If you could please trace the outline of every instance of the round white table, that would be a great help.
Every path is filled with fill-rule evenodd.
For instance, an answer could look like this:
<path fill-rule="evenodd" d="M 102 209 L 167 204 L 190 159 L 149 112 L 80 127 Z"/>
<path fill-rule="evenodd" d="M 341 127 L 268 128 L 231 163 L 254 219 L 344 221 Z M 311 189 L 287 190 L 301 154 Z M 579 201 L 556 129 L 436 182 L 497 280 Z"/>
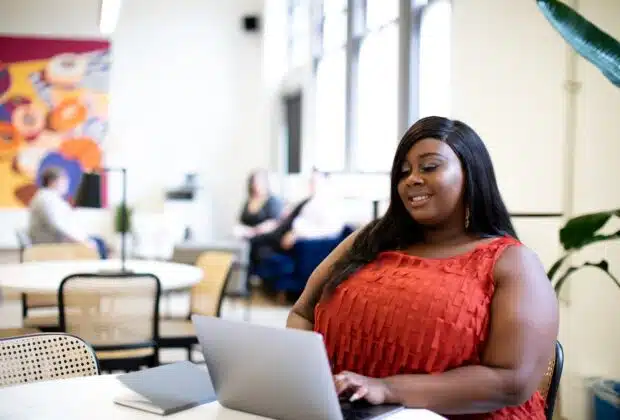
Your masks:
<path fill-rule="evenodd" d="M 58 291 L 60 284 L 64 278 L 72 274 L 97 272 L 101 270 L 120 270 L 121 264 L 120 260 L 73 260 L 59 261 L 27 262 L 19 264 L 0 264 L 0 288 L 21 292 L 54 292 Z M 126 260 L 126 268 L 137 273 L 152 273 L 158 277 L 163 291 L 169 291 L 186 289 L 199 282 L 203 275 L 202 270 L 197 267 L 185 264 L 148 260 Z"/>
<path fill-rule="evenodd" d="M 150 419 L 154 420 L 163 418 L 158 415 L 119 405 L 113 402 L 114 397 L 125 394 L 128 390 L 116 378 L 114 374 L 39 382 L 2 388 L 0 388 L 0 419 L 111 419 L 118 420 L 135 419 L 139 420 Z M 258 420 L 266 418 L 224 408 L 216 401 L 170 415 L 165 418 L 191 420 Z M 444 418 L 427 410 L 412 410 L 401 411 L 390 417 L 390 420 L 440 420 Z"/>

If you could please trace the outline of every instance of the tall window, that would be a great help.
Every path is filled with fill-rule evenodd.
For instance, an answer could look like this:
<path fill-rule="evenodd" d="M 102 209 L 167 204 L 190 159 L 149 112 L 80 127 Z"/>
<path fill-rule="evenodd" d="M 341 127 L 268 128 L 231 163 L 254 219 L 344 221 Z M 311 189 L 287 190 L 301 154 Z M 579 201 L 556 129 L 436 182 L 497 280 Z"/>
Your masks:
<path fill-rule="evenodd" d="M 362 29 L 354 42 L 358 47 L 357 78 L 355 101 L 356 108 L 354 129 L 352 133 L 354 156 L 352 169 L 360 171 L 386 171 L 390 169 L 392 159 L 398 140 L 397 126 L 398 122 L 398 86 L 399 30 L 398 26 L 399 0 L 366 0 Z"/>
<path fill-rule="evenodd" d="M 292 37 L 289 44 L 291 62 L 308 66 L 310 57 L 314 74 L 314 125 L 312 141 L 313 165 L 324 171 L 389 172 L 399 136 L 399 116 L 410 114 L 412 118 L 434 115 L 451 115 L 450 81 L 451 0 L 412 0 L 405 2 L 398 0 L 289 0 L 289 12 Z M 416 67 L 409 75 L 418 75 L 419 79 L 399 78 L 399 71 L 407 65 Z M 417 45 L 400 45 L 405 31 L 410 31 Z M 406 19 L 400 19 L 401 3 L 412 6 Z M 402 92 L 410 92 L 411 100 L 401 97 Z M 399 103 L 409 108 L 399 110 Z M 410 62 L 401 62 L 410 56 Z"/>
<path fill-rule="evenodd" d="M 308 52 L 310 43 L 309 16 L 308 5 L 306 1 L 300 0 L 289 0 L 288 13 L 288 22 L 289 26 L 288 31 L 289 35 L 288 52 L 289 67 L 297 67 L 302 65 L 308 61 L 309 56 Z"/>
<path fill-rule="evenodd" d="M 451 2 L 447 0 L 435 0 L 427 5 L 422 11 L 420 32 L 419 85 L 419 107 L 420 117 L 424 117 L 429 115 L 450 116 L 451 112 L 450 77 L 451 63 L 450 59 L 451 51 Z"/>
<path fill-rule="evenodd" d="M 316 120 L 314 150 L 314 163 L 317 168 L 324 171 L 341 171 L 345 169 L 346 159 L 346 139 L 345 135 L 346 113 L 346 49 L 347 27 L 347 0 L 324 0 L 322 7 L 318 8 L 317 18 L 315 28 L 316 32 L 314 50 L 316 66 L 315 79 L 316 106 L 315 111 Z"/>

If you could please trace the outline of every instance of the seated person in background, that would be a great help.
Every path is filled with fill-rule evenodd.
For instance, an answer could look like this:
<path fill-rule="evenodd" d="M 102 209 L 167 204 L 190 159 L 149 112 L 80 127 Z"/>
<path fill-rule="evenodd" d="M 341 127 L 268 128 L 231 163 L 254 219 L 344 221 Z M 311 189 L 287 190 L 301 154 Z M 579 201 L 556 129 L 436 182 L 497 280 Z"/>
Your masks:
<path fill-rule="evenodd" d="M 314 170 L 310 179 L 309 189 L 310 195 L 292 208 L 271 232 L 255 236 L 250 239 L 251 247 L 251 259 L 254 263 L 274 252 L 286 252 L 292 248 L 297 240 L 326 238 L 338 235 L 344 227 L 344 219 L 341 214 L 341 207 L 334 201 L 334 197 L 331 192 L 327 174 Z"/>
<path fill-rule="evenodd" d="M 285 250 L 291 249 L 297 240 L 326 238 L 338 235 L 343 229 L 345 224 L 341 206 L 337 199 L 332 193 L 333 192 L 329 181 L 329 174 L 313 170 L 310 180 L 309 191 L 309 197 L 301 202 L 293 212 L 289 215 L 291 222 L 290 227 L 283 223 L 282 226 L 287 228 L 280 241 L 280 247 Z M 293 213 L 297 210 L 296 214 Z"/>
<path fill-rule="evenodd" d="M 68 185 L 68 180 L 61 170 L 54 168 L 49 168 L 42 173 L 42 186 L 37 192 L 31 201 L 29 207 L 30 213 L 28 231 L 31 242 L 36 244 L 72 242 L 83 244 L 88 247 L 97 249 L 101 258 L 107 258 L 107 248 L 102 239 L 95 237 L 89 237 L 77 229 L 72 208 L 63 197 Z"/>
<path fill-rule="evenodd" d="M 267 173 L 265 170 L 258 170 L 249 175 L 247 189 L 248 196 L 239 218 L 239 223 L 234 229 L 234 237 L 248 239 L 260 234 L 268 233 L 275 228 L 283 212 L 283 205 L 282 201 L 271 193 Z"/>
<path fill-rule="evenodd" d="M 558 302 L 538 256 L 518 240 L 498 188 L 490 156 L 480 137 L 467 124 L 439 117 L 429 117 L 416 122 L 405 134 L 398 145 L 391 173 L 391 201 L 386 214 L 344 240 L 315 270 L 288 317 L 287 327 L 314 331 L 323 335 L 338 394 L 351 400 L 364 399 L 372 404 L 393 403 L 415 408 L 426 408 L 453 419 L 504 420 L 545 420 L 545 401 L 537 390 L 554 355 L 558 329 Z"/>

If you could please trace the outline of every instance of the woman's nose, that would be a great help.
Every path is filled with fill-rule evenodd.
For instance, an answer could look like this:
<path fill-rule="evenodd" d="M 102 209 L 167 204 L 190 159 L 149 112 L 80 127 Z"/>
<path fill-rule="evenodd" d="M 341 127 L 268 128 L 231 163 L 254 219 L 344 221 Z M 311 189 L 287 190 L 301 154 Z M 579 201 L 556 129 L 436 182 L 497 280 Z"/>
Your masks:
<path fill-rule="evenodd" d="M 420 185 L 424 183 L 424 180 L 420 174 L 412 171 L 410 175 L 408 177 L 406 181 L 407 185 Z"/>

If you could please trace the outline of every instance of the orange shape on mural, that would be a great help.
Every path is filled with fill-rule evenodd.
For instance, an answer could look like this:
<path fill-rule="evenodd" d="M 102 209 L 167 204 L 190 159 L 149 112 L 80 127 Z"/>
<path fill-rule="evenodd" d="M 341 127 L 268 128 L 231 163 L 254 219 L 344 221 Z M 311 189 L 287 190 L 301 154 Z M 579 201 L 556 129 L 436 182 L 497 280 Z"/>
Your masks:
<path fill-rule="evenodd" d="M 12 122 L 14 126 L 26 139 L 31 140 L 35 138 L 45 127 L 46 113 L 41 107 L 33 104 L 24 104 L 16 107 L 12 116 Z"/>
<path fill-rule="evenodd" d="M 74 129 L 85 121 L 87 117 L 87 108 L 76 98 L 64 99 L 50 114 L 50 125 L 53 130 L 58 131 L 66 131 Z"/>
<path fill-rule="evenodd" d="M 12 124 L 5 122 L 0 122 L 0 154 L 7 154 L 17 152 L 23 141 L 22 137 Z"/>
<path fill-rule="evenodd" d="M 65 158 L 77 160 L 85 171 L 90 171 L 101 167 L 102 159 L 102 151 L 98 144 L 93 140 L 89 138 L 77 138 L 64 141 L 59 148 L 59 151 Z"/>

